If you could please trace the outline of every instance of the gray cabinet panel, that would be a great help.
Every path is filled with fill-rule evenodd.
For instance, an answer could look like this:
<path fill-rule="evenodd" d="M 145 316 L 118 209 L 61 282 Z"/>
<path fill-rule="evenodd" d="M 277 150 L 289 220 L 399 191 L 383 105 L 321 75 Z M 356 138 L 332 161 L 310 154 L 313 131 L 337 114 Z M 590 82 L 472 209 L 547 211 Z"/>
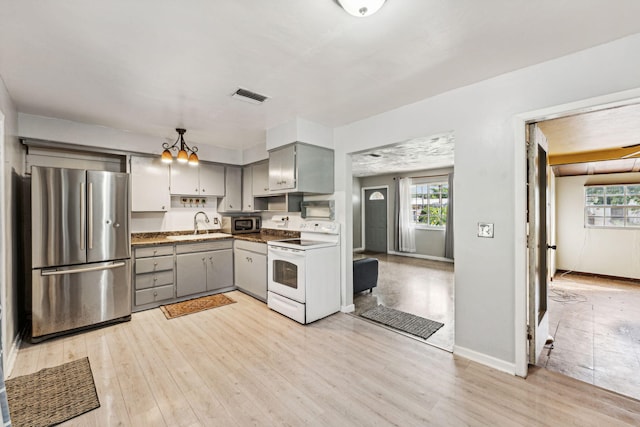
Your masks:
<path fill-rule="evenodd" d="M 295 152 L 296 146 L 294 144 L 273 150 L 269 152 L 269 190 L 274 191 L 292 189 L 296 188 L 296 157 Z"/>
<path fill-rule="evenodd" d="M 225 167 L 225 196 L 218 201 L 218 212 L 228 212 L 241 211 L 242 207 L 242 200 L 241 196 L 242 188 L 242 167 Z"/>
<path fill-rule="evenodd" d="M 207 252 L 207 290 L 215 290 L 227 287 L 233 286 L 233 252 L 230 248 L 226 250 Z"/>
<path fill-rule="evenodd" d="M 253 201 L 252 178 L 252 166 L 246 166 L 242 168 L 242 211 L 249 212 L 254 210 Z"/>
<path fill-rule="evenodd" d="M 171 284 L 171 286 L 165 286 L 159 287 L 136 291 L 135 296 L 135 304 L 139 306 L 165 300 L 173 299 L 174 295 L 174 288 Z"/>
<path fill-rule="evenodd" d="M 252 165 L 252 188 L 253 196 L 267 196 L 270 194 L 269 187 L 269 162 L 264 162 Z"/>
<path fill-rule="evenodd" d="M 140 258 L 147 257 L 165 255 L 173 255 L 173 246 L 171 243 L 170 245 L 156 246 L 151 247 L 135 248 L 135 254 L 136 258 Z"/>
<path fill-rule="evenodd" d="M 160 286 L 168 285 L 173 284 L 174 280 L 174 273 L 172 269 L 167 271 L 156 272 L 152 273 L 138 274 L 135 277 L 135 289 L 137 290 Z"/>
<path fill-rule="evenodd" d="M 267 297 L 267 258 L 264 254 L 253 252 L 236 247 L 234 254 L 234 271 L 235 285 L 239 288 L 265 301 Z M 266 244 L 257 243 L 257 245 L 263 245 L 266 249 Z"/>
<path fill-rule="evenodd" d="M 167 270 L 173 270 L 173 266 L 174 262 L 173 256 L 164 256 L 160 257 L 155 257 L 149 258 L 137 259 L 135 263 L 135 270 L 136 274 Z"/>
<path fill-rule="evenodd" d="M 176 293 L 178 297 L 199 293 L 203 292 L 207 290 L 207 257 L 205 252 L 200 253 L 194 253 L 177 255 L 177 287 Z"/>

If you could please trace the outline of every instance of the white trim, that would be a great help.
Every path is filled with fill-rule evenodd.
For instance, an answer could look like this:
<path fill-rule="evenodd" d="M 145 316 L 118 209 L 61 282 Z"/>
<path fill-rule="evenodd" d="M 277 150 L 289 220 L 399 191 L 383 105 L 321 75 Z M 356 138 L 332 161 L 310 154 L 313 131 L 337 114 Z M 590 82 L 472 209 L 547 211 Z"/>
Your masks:
<path fill-rule="evenodd" d="M 353 304 L 349 304 L 351 305 L 343 306 L 341 307 L 340 311 L 344 313 L 350 313 L 355 311 L 355 305 Z"/>
<path fill-rule="evenodd" d="M 9 377 L 15 365 L 15 362 L 24 336 L 26 336 L 27 330 L 26 327 L 22 332 L 17 334 L 12 343 L 11 348 L 6 358 L 5 362 L 5 366 L 6 370 L 4 371 L 5 375 L 5 378 Z"/>
<path fill-rule="evenodd" d="M 380 186 L 365 187 L 361 187 L 361 199 L 362 203 L 361 206 L 361 244 L 364 248 L 366 245 L 366 240 L 365 227 L 366 229 L 365 214 L 366 209 L 365 205 L 366 203 L 365 196 L 365 190 L 384 189 L 386 190 L 386 201 L 385 199 L 387 210 L 386 218 L 387 230 L 387 254 L 389 251 L 389 220 L 388 222 L 389 214 L 389 185 L 378 185 Z"/>
<path fill-rule="evenodd" d="M 358 247 L 360 248 L 354 248 L 353 247 L 352 252 L 364 252 L 364 248 L 362 247 Z"/>
<path fill-rule="evenodd" d="M 388 254 L 407 257 L 417 258 L 437 261 L 441 261 L 450 263 L 454 263 L 454 260 L 448 258 L 428 255 L 413 253 L 400 252 L 392 251 L 388 251 Z"/>
<path fill-rule="evenodd" d="M 0 311 L 1 321 L 0 340 L 0 354 L 2 354 L 2 368 L 5 373 L 8 366 L 6 358 L 8 357 L 4 343 L 7 341 L 7 324 L 8 320 L 7 313 L 7 293 L 8 287 L 13 285 L 9 280 L 7 273 L 6 262 L 7 246 L 6 242 L 7 238 L 6 216 L 5 173 L 5 164 L 7 143 L 6 139 L 5 122 L 5 114 L 0 110 L 0 209 L 0 275 Z M 11 312 L 15 312 L 15 308 Z"/>
<path fill-rule="evenodd" d="M 526 242 L 526 152 L 525 129 L 526 123 L 546 120 L 575 114 L 640 103 L 640 89 L 632 89 L 542 109 L 515 115 L 513 119 L 514 137 L 514 182 L 515 222 L 514 226 L 515 298 L 514 314 L 515 330 L 515 374 L 522 377 L 526 377 L 528 370 L 527 316 L 527 304 L 528 290 L 526 276 L 527 269 Z"/>
<path fill-rule="evenodd" d="M 486 355 L 467 348 L 454 345 L 453 352 L 455 356 L 459 356 L 481 364 L 512 375 L 515 375 L 515 364 Z"/>

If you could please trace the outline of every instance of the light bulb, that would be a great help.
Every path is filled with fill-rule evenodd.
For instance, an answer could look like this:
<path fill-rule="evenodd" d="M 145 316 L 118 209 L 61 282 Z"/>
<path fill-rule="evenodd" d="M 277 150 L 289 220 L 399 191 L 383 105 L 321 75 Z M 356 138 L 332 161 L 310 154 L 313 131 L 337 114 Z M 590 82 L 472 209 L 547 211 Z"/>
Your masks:
<path fill-rule="evenodd" d="M 356 17 L 364 17 L 369 16 L 375 13 L 382 7 L 386 0 L 338 0 L 338 1 L 345 11 L 352 15 Z"/>

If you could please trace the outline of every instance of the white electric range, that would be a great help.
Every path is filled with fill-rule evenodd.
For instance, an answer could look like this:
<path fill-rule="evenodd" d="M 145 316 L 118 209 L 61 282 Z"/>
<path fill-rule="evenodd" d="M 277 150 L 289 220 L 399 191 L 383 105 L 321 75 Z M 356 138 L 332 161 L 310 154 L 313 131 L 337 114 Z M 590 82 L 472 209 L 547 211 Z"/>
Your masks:
<path fill-rule="evenodd" d="M 340 227 L 338 223 L 324 220 L 320 221 L 306 220 L 300 226 L 301 235 L 299 239 L 287 239 L 268 242 L 268 289 L 267 304 L 269 308 L 303 324 L 307 324 L 339 311 L 340 307 Z"/>

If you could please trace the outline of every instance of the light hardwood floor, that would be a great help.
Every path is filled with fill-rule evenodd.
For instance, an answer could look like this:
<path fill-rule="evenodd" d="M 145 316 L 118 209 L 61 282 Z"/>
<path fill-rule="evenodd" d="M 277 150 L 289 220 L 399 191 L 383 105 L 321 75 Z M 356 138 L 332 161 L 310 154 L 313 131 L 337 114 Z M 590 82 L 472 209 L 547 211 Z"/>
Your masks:
<path fill-rule="evenodd" d="M 26 344 L 20 349 L 12 377 L 88 356 L 92 367 L 101 407 L 66 423 L 70 426 L 245 426 L 249 425 L 272 426 L 310 426 L 537 425 L 640 425 L 640 402 L 537 367 L 526 380 L 496 371 L 351 316 L 339 313 L 305 327 L 270 310 L 263 304 L 239 292 L 230 292 L 237 303 L 167 321 L 158 308 L 134 314 L 131 322 L 31 345 Z"/>
<path fill-rule="evenodd" d="M 428 338 L 426 342 L 448 351 L 453 351 L 454 339 L 454 267 L 452 263 L 388 254 L 363 252 L 354 254 L 354 258 L 363 257 L 373 257 L 379 260 L 379 273 L 377 285 L 372 292 L 366 291 L 354 295 L 355 310 L 353 314 L 358 315 L 377 306 L 381 305 L 443 323 L 445 325 Z"/>

